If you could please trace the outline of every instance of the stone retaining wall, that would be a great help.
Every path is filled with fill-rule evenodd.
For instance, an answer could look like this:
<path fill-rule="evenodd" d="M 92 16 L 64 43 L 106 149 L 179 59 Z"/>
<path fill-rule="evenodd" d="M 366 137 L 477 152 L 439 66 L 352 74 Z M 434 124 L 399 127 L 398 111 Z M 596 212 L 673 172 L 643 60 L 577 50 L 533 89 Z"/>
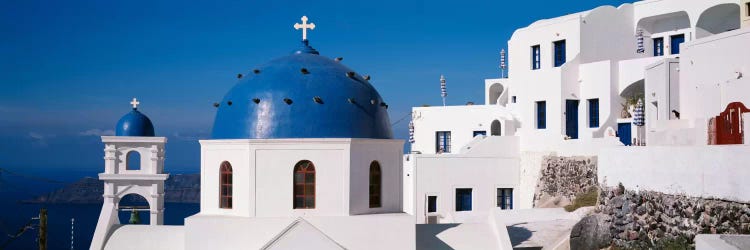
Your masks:
<path fill-rule="evenodd" d="M 534 207 L 560 207 L 568 204 L 577 195 L 585 192 L 598 185 L 597 172 L 597 157 L 583 157 L 579 156 L 573 157 L 567 157 L 547 156 L 542 161 L 542 166 L 539 180 L 537 183 L 534 199 Z"/>
<path fill-rule="evenodd" d="M 626 190 L 622 187 L 604 187 L 600 192 L 599 201 L 594 214 L 590 215 L 576 225 L 571 233 L 571 249 L 596 249 L 612 245 L 623 249 L 654 249 L 691 247 L 696 234 L 750 234 L 750 208 L 748 204 L 729 201 L 664 194 L 659 192 Z M 608 235 L 595 234 L 594 229 L 609 228 Z"/>

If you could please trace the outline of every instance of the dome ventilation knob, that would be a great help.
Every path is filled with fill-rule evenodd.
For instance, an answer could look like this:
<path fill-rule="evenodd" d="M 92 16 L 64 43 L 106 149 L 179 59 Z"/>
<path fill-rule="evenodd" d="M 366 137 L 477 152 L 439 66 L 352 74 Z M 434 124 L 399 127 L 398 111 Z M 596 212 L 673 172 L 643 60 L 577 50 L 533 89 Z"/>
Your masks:
<path fill-rule="evenodd" d="M 334 60 L 337 62 L 339 62 L 343 60 L 343 57 L 336 57 Z"/>
<path fill-rule="evenodd" d="M 302 74 L 309 74 L 310 72 L 305 68 L 301 68 L 300 71 Z"/>
<path fill-rule="evenodd" d="M 286 104 L 290 105 L 294 102 L 292 100 L 288 98 L 284 98 L 283 100 Z"/>
<path fill-rule="evenodd" d="M 368 81 L 372 78 L 368 75 L 365 75 L 364 78 L 364 79 Z"/>
<path fill-rule="evenodd" d="M 237 78 L 240 79 L 243 77 L 243 74 L 237 74 Z"/>
<path fill-rule="evenodd" d="M 323 104 L 324 103 L 321 97 L 317 96 L 313 97 L 314 102 L 321 104 Z"/>
<path fill-rule="evenodd" d="M 259 98 L 253 98 L 252 101 L 253 102 L 257 104 L 261 101 L 260 100 Z"/>
<path fill-rule="evenodd" d="M 227 105 L 230 106 L 232 105 L 232 101 L 227 101 Z"/>
<path fill-rule="evenodd" d="M 356 100 L 353 98 L 347 98 L 347 100 L 349 103 L 356 104 Z"/>
<path fill-rule="evenodd" d="M 215 102 L 213 105 L 213 106 L 217 108 L 221 105 L 220 104 Z"/>
<path fill-rule="evenodd" d="M 347 71 L 346 76 L 350 78 L 354 78 L 355 74 L 354 72 L 348 72 Z"/>
<path fill-rule="evenodd" d="M 261 72 L 259 69 L 253 69 L 253 73 L 258 74 Z"/>

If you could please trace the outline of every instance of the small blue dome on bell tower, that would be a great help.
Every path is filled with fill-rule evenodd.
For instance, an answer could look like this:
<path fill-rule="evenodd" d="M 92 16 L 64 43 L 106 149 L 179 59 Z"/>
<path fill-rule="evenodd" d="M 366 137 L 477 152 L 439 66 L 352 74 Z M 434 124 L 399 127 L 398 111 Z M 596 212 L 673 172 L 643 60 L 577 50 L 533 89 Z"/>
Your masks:
<path fill-rule="evenodd" d="M 155 136 L 154 127 L 150 119 L 146 116 L 137 110 L 137 105 L 141 103 L 139 103 L 135 97 L 131 103 L 133 107 L 132 111 L 124 115 L 118 122 L 116 126 L 115 133 L 116 136 L 132 136 L 147 137 L 151 137 Z"/>

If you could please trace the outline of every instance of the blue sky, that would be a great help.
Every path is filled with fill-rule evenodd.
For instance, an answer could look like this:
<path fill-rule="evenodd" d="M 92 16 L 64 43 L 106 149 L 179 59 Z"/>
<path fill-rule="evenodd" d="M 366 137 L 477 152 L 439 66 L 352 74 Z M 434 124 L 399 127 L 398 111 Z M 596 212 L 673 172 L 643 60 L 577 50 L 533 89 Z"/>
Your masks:
<path fill-rule="evenodd" d="M 317 28 L 307 34 L 312 46 L 328 57 L 344 57 L 345 64 L 363 74 L 372 75 L 371 82 L 390 105 L 390 117 L 394 122 L 408 113 L 412 106 L 440 104 L 439 75 L 445 74 L 448 86 L 448 104 L 458 105 L 470 101 L 483 103 L 483 79 L 498 77 L 499 49 L 504 48 L 513 31 L 539 19 L 554 17 L 606 5 L 619 5 L 625 2 L 620 0 L 530 1 L 360 1 L 172 1 L 24 1 L 0 1 L 0 160 L 0 167 L 32 170 L 55 169 L 73 169 L 79 171 L 101 171 L 103 150 L 98 135 L 109 133 L 119 118 L 130 110 L 128 103 L 132 97 L 138 97 L 142 104 L 139 109 L 150 117 L 155 124 L 157 135 L 168 136 L 166 170 L 176 172 L 197 172 L 199 168 L 199 138 L 206 138 L 210 132 L 215 110 L 210 104 L 219 100 L 236 82 L 236 73 L 246 73 L 255 66 L 288 53 L 298 46 L 302 34 L 292 28 L 302 15 L 307 15 Z M 407 138 L 407 120 L 393 126 L 397 138 Z"/>

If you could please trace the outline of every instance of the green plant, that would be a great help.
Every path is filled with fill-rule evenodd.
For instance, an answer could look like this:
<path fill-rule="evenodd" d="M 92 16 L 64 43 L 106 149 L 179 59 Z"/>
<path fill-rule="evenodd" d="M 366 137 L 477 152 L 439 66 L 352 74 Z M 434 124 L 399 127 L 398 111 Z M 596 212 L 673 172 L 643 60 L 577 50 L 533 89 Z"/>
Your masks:
<path fill-rule="evenodd" d="M 564 208 L 567 212 L 571 212 L 576 210 L 581 207 L 589 206 L 593 206 L 597 204 L 598 194 L 599 196 L 599 191 L 597 187 L 591 187 L 587 192 L 583 193 L 577 195 L 570 205 L 566 205 Z"/>

